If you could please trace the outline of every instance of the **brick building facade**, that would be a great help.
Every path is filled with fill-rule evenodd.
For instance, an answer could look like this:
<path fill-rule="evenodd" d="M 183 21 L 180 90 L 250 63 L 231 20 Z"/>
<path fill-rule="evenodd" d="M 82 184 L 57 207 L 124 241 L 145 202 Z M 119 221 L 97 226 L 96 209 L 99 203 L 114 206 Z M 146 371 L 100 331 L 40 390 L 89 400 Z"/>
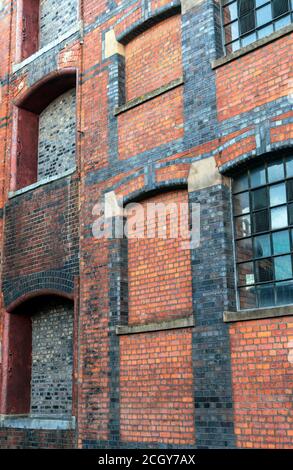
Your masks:
<path fill-rule="evenodd" d="M 293 153 L 292 0 L 103 0 L 99 1 L 1 0 L 0 5 L 0 192 L 1 253 L 0 376 L 0 448 L 139 448 L 143 447 L 238 448 L 292 448 L 293 314 Z M 200 209 L 200 244 L 182 249 L 180 238 L 95 238 L 92 227 L 99 214 L 97 204 L 114 194 L 122 197 L 126 208 L 123 222 L 130 222 L 129 203 L 154 204 L 196 204 Z M 166 230 L 171 230 L 173 215 L 166 219 Z M 146 220 L 142 219 L 139 231 L 145 233 Z"/>

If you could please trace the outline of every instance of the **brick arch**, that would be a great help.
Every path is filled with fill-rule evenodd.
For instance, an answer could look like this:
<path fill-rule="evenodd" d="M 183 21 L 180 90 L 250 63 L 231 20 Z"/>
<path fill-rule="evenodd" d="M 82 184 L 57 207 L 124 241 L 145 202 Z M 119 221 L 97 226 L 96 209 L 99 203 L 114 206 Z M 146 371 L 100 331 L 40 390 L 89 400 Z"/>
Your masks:
<path fill-rule="evenodd" d="M 174 0 L 171 5 L 169 4 L 164 6 L 152 12 L 147 19 L 142 18 L 129 27 L 117 35 L 117 41 L 125 45 L 137 36 L 153 26 L 164 20 L 181 12 L 181 0 Z"/>
<path fill-rule="evenodd" d="M 3 286 L 3 290 L 4 304 L 8 312 L 12 312 L 15 308 L 23 302 L 34 297 L 47 294 L 51 294 L 71 299 L 73 298 L 74 282 L 72 275 L 59 273 L 54 271 L 55 272 L 41 273 L 28 276 L 24 279 L 20 279 L 17 281 L 11 282 Z"/>
<path fill-rule="evenodd" d="M 187 178 L 175 178 L 177 179 L 172 179 L 165 181 L 159 182 L 155 182 L 152 184 L 141 188 L 132 192 L 128 193 L 125 195 L 121 194 L 123 197 L 123 201 L 125 205 L 132 202 L 138 202 L 142 200 L 146 199 L 161 193 L 167 192 L 178 189 L 187 189 L 188 184 L 187 182 Z"/>
<path fill-rule="evenodd" d="M 39 116 L 42 112 L 49 104 L 69 90 L 76 87 L 76 82 L 77 72 L 75 68 L 67 68 L 65 69 L 53 72 L 44 77 L 23 93 L 14 101 L 13 124 L 12 152 L 11 157 L 11 190 L 14 191 L 30 185 L 37 181 L 38 141 Z"/>
<path fill-rule="evenodd" d="M 277 142 L 271 144 L 269 148 L 268 152 L 260 153 L 255 154 L 255 152 L 251 152 L 243 155 L 241 155 L 228 162 L 223 164 L 218 167 L 219 172 L 224 175 L 228 175 L 233 174 L 234 171 L 243 167 L 248 164 L 260 162 L 264 158 L 276 157 L 279 153 L 283 155 L 292 154 L 293 150 L 293 146 L 288 144 L 287 142 Z"/>

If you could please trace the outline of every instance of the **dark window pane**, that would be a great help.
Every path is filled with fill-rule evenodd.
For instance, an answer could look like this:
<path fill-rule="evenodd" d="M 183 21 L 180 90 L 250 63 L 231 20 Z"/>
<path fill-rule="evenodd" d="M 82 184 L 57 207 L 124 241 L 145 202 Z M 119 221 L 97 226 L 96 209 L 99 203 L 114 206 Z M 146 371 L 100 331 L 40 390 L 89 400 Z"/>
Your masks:
<path fill-rule="evenodd" d="M 245 175 L 241 175 L 241 176 L 234 179 L 233 184 L 233 191 L 234 193 L 242 191 L 248 189 L 248 177 L 246 173 Z"/>
<path fill-rule="evenodd" d="M 250 215 L 244 215 L 246 216 L 237 217 L 236 220 L 236 232 L 237 238 L 245 237 L 250 235 L 251 233 L 251 224 Z"/>
<path fill-rule="evenodd" d="M 292 270 L 291 255 L 286 255 L 288 256 L 283 256 L 275 258 L 274 257 L 275 273 L 275 279 L 278 280 L 283 280 L 287 279 L 292 278 Z"/>
<path fill-rule="evenodd" d="M 224 24 L 230 23 L 231 22 L 236 19 L 237 19 L 237 2 L 235 1 L 223 9 L 223 16 Z"/>
<path fill-rule="evenodd" d="M 272 15 L 271 6 L 270 4 L 261 8 L 256 11 L 257 25 L 257 26 L 261 26 L 271 21 L 272 19 Z"/>
<path fill-rule="evenodd" d="M 255 16 L 254 12 L 252 12 L 245 15 L 246 16 L 241 16 L 239 19 L 240 29 L 241 35 L 243 35 L 255 29 Z"/>
<path fill-rule="evenodd" d="M 289 225 L 293 225 L 293 204 L 289 204 L 288 206 L 289 220 Z"/>
<path fill-rule="evenodd" d="M 262 210 L 264 211 L 260 211 L 253 214 L 253 227 L 254 233 L 257 233 L 269 230 L 269 223 L 268 210 Z"/>
<path fill-rule="evenodd" d="M 289 4 L 288 0 L 272 0 L 272 4 L 273 16 L 275 18 L 279 16 L 284 14 L 289 11 Z"/>
<path fill-rule="evenodd" d="M 283 179 L 284 177 L 284 166 L 282 161 L 280 162 L 275 162 L 268 165 L 268 181 L 271 182 L 277 181 Z"/>
<path fill-rule="evenodd" d="M 254 9 L 254 1 L 256 0 L 238 0 L 239 8 L 239 15 L 241 16 L 249 12 Z"/>
<path fill-rule="evenodd" d="M 270 235 L 262 235 L 257 237 L 256 238 L 255 236 L 253 246 L 254 244 L 254 258 L 267 257 L 271 255 Z"/>
<path fill-rule="evenodd" d="M 257 304 L 256 301 L 256 291 L 254 287 L 245 287 L 239 289 L 239 296 L 240 308 L 243 309 L 249 309 L 256 308 Z"/>
<path fill-rule="evenodd" d="M 268 204 L 267 193 L 267 188 L 265 187 L 253 191 L 251 192 L 252 196 L 252 206 L 254 210 L 266 208 Z"/>
<path fill-rule="evenodd" d="M 253 239 L 250 238 L 246 239 L 240 240 L 236 243 L 237 253 L 237 261 L 240 262 L 246 261 L 253 258 L 252 245 L 252 240 Z"/>
<path fill-rule="evenodd" d="M 251 186 L 252 188 L 258 186 L 260 186 L 266 183 L 266 179 L 265 168 L 263 167 L 259 167 L 261 168 L 257 168 L 250 171 L 250 178 Z"/>
<path fill-rule="evenodd" d="M 288 225 L 287 208 L 287 206 L 282 206 L 280 207 L 271 209 L 271 226 L 272 230 L 285 227 Z"/>
<path fill-rule="evenodd" d="M 277 284 L 276 283 L 276 288 L 277 304 L 280 305 L 288 305 L 292 303 L 293 303 L 293 282 L 282 282 Z"/>
<path fill-rule="evenodd" d="M 256 261 L 255 263 L 256 281 L 257 282 L 263 282 L 270 281 L 274 279 L 273 270 L 273 263 L 272 258 L 267 258 L 265 259 Z"/>
<path fill-rule="evenodd" d="M 238 281 L 239 285 L 250 285 L 255 283 L 254 273 L 253 268 L 253 262 L 249 262 L 247 263 L 239 264 L 238 267 Z"/>
<path fill-rule="evenodd" d="M 237 195 L 234 196 L 234 214 L 237 215 L 243 214 L 249 212 L 249 193 L 247 192 L 243 193 L 241 193 Z"/>
<path fill-rule="evenodd" d="M 287 183 L 288 199 L 288 201 L 293 201 L 293 180 L 289 180 Z"/>
<path fill-rule="evenodd" d="M 261 307 L 265 307 L 274 306 L 275 304 L 274 288 L 273 284 L 269 285 L 257 286 L 258 305 L 261 309 Z"/>
<path fill-rule="evenodd" d="M 289 177 L 293 176 L 293 156 L 289 157 L 286 161 L 286 171 L 287 177 Z"/>
<path fill-rule="evenodd" d="M 272 234 L 273 244 L 273 251 L 275 255 L 280 254 L 286 253 L 290 252 L 290 245 L 289 232 L 287 231 L 283 231 L 279 232 L 276 232 Z"/>
<path fill-rule="evenodd" d="M 285 183 L 281 183 L 281 184 L 274 185 L 270 187 L 269 191 L 270 197 L 270 206 L 274 206 L 287 203 L 286 202 L 286 188 Z"/>

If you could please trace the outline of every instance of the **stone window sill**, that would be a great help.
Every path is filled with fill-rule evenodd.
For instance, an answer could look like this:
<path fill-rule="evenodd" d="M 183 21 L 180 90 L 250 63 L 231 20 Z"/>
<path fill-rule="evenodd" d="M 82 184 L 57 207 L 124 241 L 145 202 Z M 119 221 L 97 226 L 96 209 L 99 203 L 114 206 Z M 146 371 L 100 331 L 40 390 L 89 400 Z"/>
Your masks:
<path fill-rule="evenodd" d="M 120 326 L 116 327 L 116 335 L 126 335 L 143 333 L 150 332 L 154 332 L 166 330 L 177 329 L 181 328 L 194 327 L 194 319 L 192 315 L 191 316 L 174 320 L 155 323 L 151 323 L 140 325 L 124 326 Z"/>
<path fill-rule="evenodd" d="M 10 200 L 11 199 L 22 194 L 26 193 L 39 187 L 43 186 L 52 182 L 66 177 L 75 173 L 76 169 L 76 167 L 74 167 L 58 175 L 37 181 L 37 182 L 13 192 L 9 192 L 8 196 Z"/>
<path fill-rule="evenodd" d="M 2 415 L 0 418 L 0 428 L 26 429 L 53 430 L 74 430 L 76 423 L 75 417 L 65 419 L 37 417 L 19 415 L 15 416 Z"/>
<path fill-rule="evenodd" d="M 236 312 L 230 312 L 228 311 L 224 312 L 223 318 L 224 322 L 236 322 L 254 320 L 270 318 L 275 318 L 285 316 L 293 316 L 293 305 L 289 305 L 285 306 L 276 307 L 255 309 L 235 311 Z"/>
<path fill-rule="evenodd" d="M 61 43 L 82 30 L 82 22 L 79 22 L 71 28 L 65 33 L 56 38 L 56 39 L 40 49 L 30 56 L 24 60 L 18 63 L 13 65 L 12 68 L 13 73 L 17 72 L 35 60 Z"/>
<path fill-rule="evenodd" d="M 127 102 L 123 105 L 115 108 L 114 113 L 116 116 L 129 110 L 138 106 L 163 94 L 171 90 L 180 86 L 184 83 L 183 77 L 181 77 L 172 81 L 167 84 L 152 91 Z"/>
<path fill-rule="evenodd" d="M 293 24 L 291 24 L 263 38 L 258 40 L 251 44 L 238 50 L 235 52 L 228 55 L 215 60 L 211 63 L 213 70 L 220 67 L 247 54 L 274 41 L 286 35 L 290 34 L 293 30 Z"/>

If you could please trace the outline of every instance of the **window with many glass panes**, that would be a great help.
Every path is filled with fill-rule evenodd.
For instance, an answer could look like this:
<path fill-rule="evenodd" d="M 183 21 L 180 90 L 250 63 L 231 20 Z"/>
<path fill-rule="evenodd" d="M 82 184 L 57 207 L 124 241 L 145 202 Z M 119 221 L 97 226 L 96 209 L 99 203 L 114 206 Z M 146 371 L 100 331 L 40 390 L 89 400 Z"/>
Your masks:
<path fill-rule="evenodd" d="M 240 309 L 246 309 L 285 305 L 293 303 L 293 274 L 292 267 L 293 245 L 293 156 L 268 162 L 246 171 L 233 180 L 233 208 L 237 273 L 238 298 Z"/>
<path fill-rule="evenodd" d="M 222 0 L 222 16 L 224 43 L 226 53 L 230 53 L 268 35 L 277 30 L 291 23 L 293 19 L 293 0 Z"/>

